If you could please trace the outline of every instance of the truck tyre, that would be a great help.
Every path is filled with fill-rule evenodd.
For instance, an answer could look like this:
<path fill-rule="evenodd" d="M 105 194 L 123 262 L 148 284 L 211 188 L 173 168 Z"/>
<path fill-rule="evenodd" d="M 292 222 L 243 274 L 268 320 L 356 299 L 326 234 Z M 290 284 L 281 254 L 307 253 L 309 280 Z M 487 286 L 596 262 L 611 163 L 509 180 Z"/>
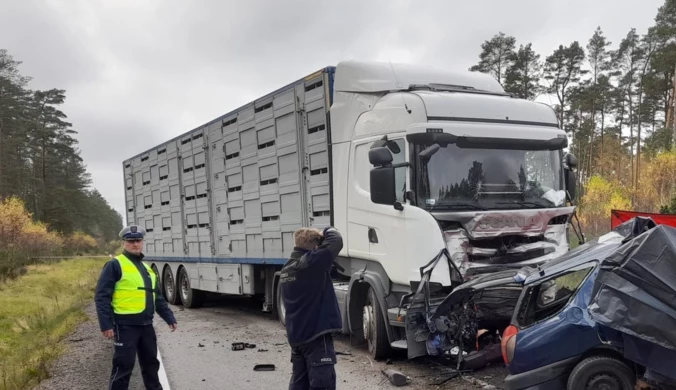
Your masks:
<path fill-rule="evenodd" d="M 161 288 L 162 284 L 161 276 L 157 267 L 155 264 L 152 264 L 151 268 L 154 273 L 155 273 L 157 281 L 157 284 L 158 288 Z"/>
<path fill-rule="evenodd" d="M 279 282 L 278 281 L 276 288 L 276 300 L 275 304 L 278 318 L 283 328 L 285 328 L 285 315 L 286 313 L 284 303 L 282 297 L 281 283 Z"/>
<path fill-rule="evenodd" d="M 580 362 L 573 370 L 569 377 L 567 387 L 568 390 L 586 389 L 591 390 L 633 390 L 636 382 L 636 378 L 633 371 L 630 367 L 620 360 L 609 356 L 592 356 Z"/>
<path fill-rule="evenodd" d="M 387 334 L 386 326 L 388 326 L 383 317 L 381 308 L 376 296 L 375 292 L 372 287 L 369 287 L 366 304 L 363 308 L 363 334 L 368 346 L 369 353 L 373 358 L 378 360 L 389 357 L 391 353 L 391 348 Z"/>
<path fill-rule="evenodd" d="M 177 305 L 181 303 L 179 295 L 177 291 L 177 285 L 175 280 L 172 274 L 171 268 L 167 266 L 164 269 L 162 280 L 163 290 L 165 298 L 168 303 L 173 305 Z"/>
<path fill-rule="evenodd" d="M 187 308 L 197 308 L 203 305 L 205 298 L 204 291 L 198 290 L 191 288 L 189 276 L 185 268 L 181 268 L 179 274 L 179 289 L 183 306 Z"/>

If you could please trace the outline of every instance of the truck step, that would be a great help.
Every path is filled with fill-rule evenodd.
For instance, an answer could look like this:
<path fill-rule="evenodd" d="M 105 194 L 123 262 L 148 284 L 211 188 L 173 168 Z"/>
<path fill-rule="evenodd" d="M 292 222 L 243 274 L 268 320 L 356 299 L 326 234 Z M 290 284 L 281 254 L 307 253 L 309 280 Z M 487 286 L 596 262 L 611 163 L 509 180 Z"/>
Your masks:
<path fill-rule="evenodd" d="M 391 326 L 404 327 L 405 327 L 406 309 L 401 308 L 403 309 L 399 312 L 399 308 L 394 307 L 396 308 L 392 308 L 388 309 L 388 321 Z M 398 318 L 398 313 L 401 316 L 399 317 Z"/>
<path fill-rule="evenodd" d="M 404 350 L 407 349 L 407 341 L 405 340 L 398 340 L 391 343 L 391 347 L 395 349 L 400 349 Z"/>

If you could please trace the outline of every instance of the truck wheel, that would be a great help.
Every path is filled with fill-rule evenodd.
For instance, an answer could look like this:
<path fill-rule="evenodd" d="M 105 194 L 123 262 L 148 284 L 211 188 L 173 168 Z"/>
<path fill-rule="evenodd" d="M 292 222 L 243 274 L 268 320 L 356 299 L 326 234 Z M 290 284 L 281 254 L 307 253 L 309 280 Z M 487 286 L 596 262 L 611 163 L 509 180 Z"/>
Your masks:
<path fill-rule="evenodd" d="M 155 273 L 157 280 L 157 287 L 162 286 L 161 282 L 162 283 L 159 271 L 158 270 L 156 265 L 154 263 L 151 267 L 152 271 Z"/>
<path fill-rule="evenodd" d="M 277 290 L 276 295 L 276 302 L 275 302 L 277 314 L 279 320 L 283 328 L 284 326 L 285 329 L 285 320 L 286 312 L 284 304 L 282 297 L 282 294 L 281 283 L 278 282 L 276 289 Z"/>
<path fill-rule="evenodd" d="M 181 268 L 179 273 L 179 277 L 180 293 L 184 308 L 197 308 L 203 305 L 205 297 L 204 292 L 200 290 L 193 289 L 190 285 L 190 279 L 188 274 L 185 268 Z"/>
<path fill-rule="evenodd" d="M 171 268 L 167 266 L 164 270 L 162 280 L 163 289 L 166 301 L 170 304 L 177 305 L 181 303 L 179 295 L 176 288 L 176 283 L 172 274 Z"/>
<path fill-rule="evenodd" d="M 568 390 L 584 389 L 591 390 L 633 390 L 636 382 L 636 378 L 632 369 L 623 362 L 615 358 L 606 356 L 594 356 L 586 359 L 579 363 L 573 370 L 569 377 L 567 387 Z"/>
<path fill-rule="evenodd" d="M 369 353 L 375 359 L 382 359 L 388 357 L 391 353 L 391 349 L 387 334 L 386 326 L 388 326 L 383 317 L 379 303 L 375 295 L 375 291 L 370 287 L 368 292 L 366 305 L 363 308 L 363 331 L 364 337 L 367 342 Z"/>

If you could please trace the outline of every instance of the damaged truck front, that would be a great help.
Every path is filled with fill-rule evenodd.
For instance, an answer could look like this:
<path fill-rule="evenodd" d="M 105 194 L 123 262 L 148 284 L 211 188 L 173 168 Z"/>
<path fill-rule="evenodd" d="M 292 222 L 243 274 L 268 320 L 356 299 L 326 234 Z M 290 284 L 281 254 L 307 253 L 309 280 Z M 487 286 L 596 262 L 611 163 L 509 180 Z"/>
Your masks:
<path fill-rule="evenodd" d="M 427 85 L 408 88 L 426 104 L 428 122 L 408 125 L 405 145 L 395 145 L 385 137 L 371 146 L 369 151 L 371 200 L 375 205 L 389 205 L 401 213 L 404 221 L 395 223 L 410 237 L 401 236 L 402 255 L 410 255 L 412 247 L 419 248 L 421 256 L 435 249 L 436 255 L 411 278 L 409 291 L 391 289 L 386 295 L 388 336 L 391 347 L 408 349 L 408 357 L 448 354 L 453 348 L 473 349 L 479 327 L 496 335 L 508 325 L 521 290 L 519 283 L 505 285 L 503 278 L 513 278 L 522 267 L 537 267 L 569 251 L 569 229 L 575 209 L 571 201 L 575 196 L 575 156 L 563 153 L 568 144 L 565 132 L 559 128 L 554 112 L 547 106 L 512 98 L 502 93 L 459 88 L 455 86 L 435 86 Z M 427 219 L 431 217 L 442 235 L 444 248 L 430 246 L 435 231 L 417 231 L 415 219 Z M 380 326 L 371 321 L 372 313 L 365 313 L 363 325 L 367 341 Z M 369 223 L 377 226 L 379 212 L 372 213 Z M 393 164 L 394 156 L 405 153 L 406 160 Z M 352 330 L 356 313 L 349 312 Z M 462 285 L 450 301 L 448 295 Z M 423 240 L 417 238 L 422 234 L 429 236 Z M 394 247 L 386 252 L 395 255 Z"/>

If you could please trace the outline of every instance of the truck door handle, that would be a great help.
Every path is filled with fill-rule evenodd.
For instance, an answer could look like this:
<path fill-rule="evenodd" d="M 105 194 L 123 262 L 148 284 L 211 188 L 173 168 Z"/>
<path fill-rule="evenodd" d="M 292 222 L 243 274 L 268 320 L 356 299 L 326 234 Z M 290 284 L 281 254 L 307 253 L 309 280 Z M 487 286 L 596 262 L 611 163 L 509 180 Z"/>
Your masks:
<path fill-rule="evenodd" d="M 378 243 L 378 238 L 376 233 L 374 229 L 373 228 L 369 228 L 368 230 L 368 234 L 369 242 L 372 243 Z"/>

